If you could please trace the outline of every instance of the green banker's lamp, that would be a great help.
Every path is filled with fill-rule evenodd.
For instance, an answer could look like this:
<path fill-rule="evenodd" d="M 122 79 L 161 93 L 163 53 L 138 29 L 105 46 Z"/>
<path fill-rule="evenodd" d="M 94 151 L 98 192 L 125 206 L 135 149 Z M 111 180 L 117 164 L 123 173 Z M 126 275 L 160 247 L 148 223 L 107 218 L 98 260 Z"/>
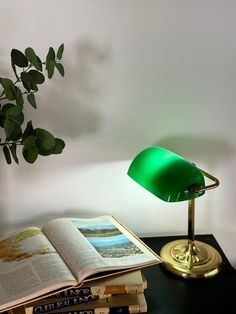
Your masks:
<path fill-rule="evenodd" d="M 167 244 L 161 249 L 160 255 L 163 261 L 163 266 L 170 271 L 185 278 L 205 278 L 214 276 L 220 271 L 222 260 L 220 255 L 214 248 L 207 244 L 194 239 L 194 222 L 195 198 L 202 196 L 206 190 L 213 189 L 219 185 L 218 179 L 198 168 L 193 164 L 176 154 L 166 149 L 154 146 L 156 147 L 150 147 L 139 153 L 132 162 L 128 170 L 128 174 L 131 178 L 163 201 L 171 202 L 188 201 L 188 238 L 174 241 Z M 204 177 L 206 177 L 214 182 L 213 184 L 205 185 Z"/>

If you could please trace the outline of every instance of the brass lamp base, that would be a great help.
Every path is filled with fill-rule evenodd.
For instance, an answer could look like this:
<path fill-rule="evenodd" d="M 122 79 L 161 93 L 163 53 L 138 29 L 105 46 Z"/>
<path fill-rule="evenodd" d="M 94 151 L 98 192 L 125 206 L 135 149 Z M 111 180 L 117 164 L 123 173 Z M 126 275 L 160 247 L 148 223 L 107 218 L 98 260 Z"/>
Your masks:
<path fill-rule="evenodd" d="M 206 278 L 211 277 L 215 275 L 219 272 L 221 268 L 222 260 L 220 255 L 216 249 L 209 245 L 205 243 L 198 241 L 193 241 L 186 239 L 180 240 L 173 241 L 165 245 L 161 250 L 160 255 L 163 261 L 163 266 L 170 271 L 175 274 L 181 276 L 185 278 Z"/>

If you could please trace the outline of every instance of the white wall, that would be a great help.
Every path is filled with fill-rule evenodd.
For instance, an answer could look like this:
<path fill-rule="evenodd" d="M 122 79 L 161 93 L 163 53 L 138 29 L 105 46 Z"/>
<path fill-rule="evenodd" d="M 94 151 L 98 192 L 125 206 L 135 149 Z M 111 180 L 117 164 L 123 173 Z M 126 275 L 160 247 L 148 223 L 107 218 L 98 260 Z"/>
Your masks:
<path fill-rule="evenodd" d="M 39 158 L 34 165 L 28 165 L 22 159 L 19 166 L 5 164 L 2 157 L 0 177 L 0 207 L 1 233 L 33 223 L 41 224 L 54 216 L 72 215 L 87 216 L 106 213 L 115 214 L 140 235 L 185 234 L 187 223 L 187 204 L 166 204 L 135 184 L 126 174 L 130 161 L 140 150 L 151 145 L 159 145 L 173 150 L 219 178 L 221 185 L 217 190 L 210 191 L 196 202 L 196 232 L 201 233 L 214 233 L 233 265 L 236 266 L 235 240 L 236 230 L 235 192 L 236 172 L 236 140 L 235 136 L 236 98 L 235 82 L 236 78 L 236 2 L 228 0 L 151 0 L 147 1 L 133 0 L 120 1 L 62 0 L 24 0 L 18 1 L 1 0 L 0 55 L 0 77 L 11 75 L 9 55 L 12 48 L 23 49 L 31 45 L 43 59 L 49 46 L 58 47 L 63 41 L 65 45 L 64 63 L 66 74 L 64 80 L 57 75 L 54 80 L 43 86 L 39 94 L 37 111 L 28 107 L 26 118 L 34 117 L 35 126 L 44 127 L 67 142 L 63 155 Z"/>

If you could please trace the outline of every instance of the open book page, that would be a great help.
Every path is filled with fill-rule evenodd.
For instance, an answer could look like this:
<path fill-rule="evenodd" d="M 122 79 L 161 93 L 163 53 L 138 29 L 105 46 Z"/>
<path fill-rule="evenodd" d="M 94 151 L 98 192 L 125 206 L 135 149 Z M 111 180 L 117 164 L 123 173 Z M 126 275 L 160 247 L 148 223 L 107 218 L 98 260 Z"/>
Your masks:
<path fill-rule="evenodd" d="M 66 285 L 71 286 L 73 282 L 75 285 L 75 279 L 59 255 L 40 229 L 32 227 L 8 235 L 0 239 L 0 311 L 32 299 L 48 292 L 54 289 L 65 287 Z"/>
<path fill-rule="evenodd" d="M 42 230 L 53 244 L 68 266 L 79 283 L 80 283 L 89 276 L 99 273 L 116 270 L 132 269 L 149 265 L 160 262 L 160 258 L 153 252 L 149 249 L 136 237 L 111 216 L 103 216 L 96 218 L 81 219 L 71 218 L 63 218 L 54 220 L 48 223 Z"/>

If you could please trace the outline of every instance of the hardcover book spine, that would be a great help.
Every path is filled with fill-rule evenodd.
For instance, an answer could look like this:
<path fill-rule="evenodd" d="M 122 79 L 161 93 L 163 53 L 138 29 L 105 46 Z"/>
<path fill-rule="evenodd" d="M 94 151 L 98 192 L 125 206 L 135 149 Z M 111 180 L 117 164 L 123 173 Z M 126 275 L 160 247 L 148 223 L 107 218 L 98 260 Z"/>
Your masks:
<path fill-rule="evenodd" d="M 53 312 L 53 314 L 123 314 L 134 313 L 138 313 L 140 312 L 139 307 L 130 305 L 132 306 L 122 306 L 106 308 L 87 309 L 85 310 L 71 311 L 57 312 Z"/>
<path fill-rule="evenodd" d="M 94 301 L 98 300 L 100 297 L 97 295 L 90 295 L 86 296 L 80 296 L 69 298 L 63 300 L 45 303 L 44 304 L 40 304 L 36 306 L 33 307 L 31 313 L 34 314 L 38 314 L 47 313 L 50 311 L 54 311 L 59 309 L 77 305 L 80 304 Z"/>
<path fill-rule="evenodd" d="M 110 286 L 96 286 L 92 287 L 76 288 L 71 288 L 67 290 L 59 292 L 51 296 L 51 298 L 66 298 L 79 296 L 98 295 L 120 294 L 133 293 L 131 294 L 138 293 L 142 293 L 146 287 L 145 285 L 112 285 Z"/>
<path fill-rule="evenodd" d="M 90 287 L 85 287 L 83 288 L 71 288 L 64 291 L 59 292 L 51 296 L 51 298 L 62 298 L 78 296 L 85 296 L 92 295 L 96 295 L 99 293 L 92 293 L 92 291 Z"/>
<path fill-rule="evenodd" d="M 132 294 L 141 293 L 143 292 L 145 287 L 142 285 L 121 285 L 117 286 L 115 285 L 113 286 L 101 287 L 98 289 L 99 287 L 95 287 L 91 288 L 93 294 L 101 294 L 99 293 L 106 294 L 125 294 L 129 293 Z"/>

